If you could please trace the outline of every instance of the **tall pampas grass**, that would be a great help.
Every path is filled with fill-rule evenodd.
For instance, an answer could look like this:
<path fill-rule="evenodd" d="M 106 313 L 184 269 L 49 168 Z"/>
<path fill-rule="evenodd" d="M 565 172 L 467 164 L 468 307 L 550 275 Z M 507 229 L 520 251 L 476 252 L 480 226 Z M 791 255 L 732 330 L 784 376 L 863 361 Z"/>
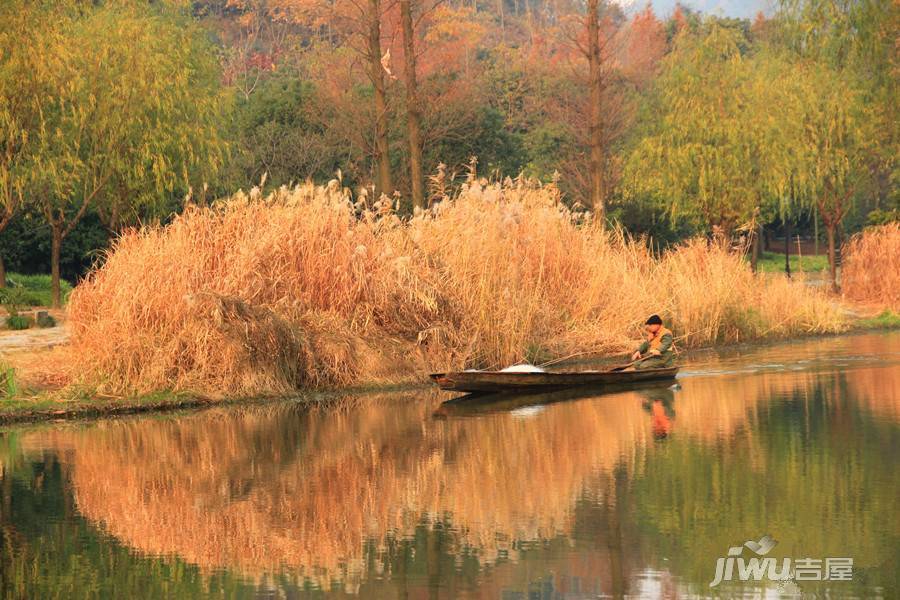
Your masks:
<path fill-rule="evenodd" d="M 900 223 L 892 223 L 876 227 L 869 228 L 851 238 L 843 250 L 842 270 L 841 275 L 843 292 L 846 297 L 856 301 L 875 304 L 900 310 Z"/>
<path fill-rule="evenodd" d="M 683 347 L 817 331 L 836 331 L 845 326 L 838 307 L 820 292 L 776 278 L 754 275 L 740 256 L 706 241 L 694 241 L 655 257 L 643 242 L 602 228 L 587 215 L 565 208 L 554 185 L 542 186 L 522 179 L 500 183 L 470 178 L 458 194 L 411 218 L 401 220 L 388 205 L 362 206 L 337 186 L 283 188 L 266 197 L 240 194 L 206 209 L 191 208 L 168 225 L 128 232 L 114 244 L 102 266 L 73 292 L 69 310 L 80 377 L 115 393 L 177 388 L 214 395 L 284 393 L 301 387 L 403 378 L 432 369 L 501 367 L 527 358 L 536 362 L 569 356 L 629 349 L 646 315 L 659 311 L 674 326 Z"/>

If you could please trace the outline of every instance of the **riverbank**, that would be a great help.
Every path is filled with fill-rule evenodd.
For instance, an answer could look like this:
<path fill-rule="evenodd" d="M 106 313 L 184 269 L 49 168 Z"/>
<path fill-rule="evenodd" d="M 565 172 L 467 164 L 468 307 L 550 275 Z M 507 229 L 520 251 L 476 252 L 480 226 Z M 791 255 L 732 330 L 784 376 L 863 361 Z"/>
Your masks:
<path fill-rule="evenodd" d="M 59 402 L 63 408 L 42 407 L 36 414 L 97 411 L 143 409 L 160 390 L 171 390 L 169 397 L 208 398 L 211 402 L 244 398 L 292 397 L 308 390 L 410 384 L 435 371 L 500 368 L 525 361 L 539 365 L 630 353 L 648 315 L 659 312 L 682 350 L 839 333 L 855 328 L 879 328 L 894 325 L 898 318 L 865 305 L 865 293 L 850 304 L 799 274 L 793 278 L 752 272 L 744 256 L 723 245 L 698 238 L 656 253 L 644 239 L 632 239 L 562 205 L 558 189 L 522 180 L 499 183 L 471 179 L 458 194 L 411 218 L 397 216 L 390 205 L 358 206 L 343 190 L 306 185 L 262 197 L 255 191 L 203 208 L 192 208 L 168 224 L 127 232 L 117 239 L 103 263 L 73 291 L 66 313 L 70 343 L 34 357 L 1 357 L 6 396 Z"/>
<path fill-rule="evenodd" d="M 55 393 L 42 393 L 32 397 L 23 396 L 0 401 L 0 425 L 45 421 L 84 419 L 119 416 L 152 412 L 163 412 L 181 409 L 192 409 L 222 404 L 222 402 L 185 395 L 168 395 L 163 393 L 131 398 L 106 398 L 94 396 L 69 394 L 59 391 Z"/>
<path fill-rule="evenodd" d="M 16 376 L 16 394 L 0 399 L 0 426 L 24 423 L 101 418 L 147 413 L 160 413 L 220 406 L 247 405 L 282 401 L 293 398 L 302 403 L 314 404 L 325 403 L 350 395 L 364 395 L 370 393 L 405 392 L 427 386 L 423 374 L 411 374 L 402 380 L 390 383 L 375 382 L 364 385 L 305 390 L 288 394 L 250 397 L 209 397 L 187 391 L 174 392 L 168 391 L 131 395 L 109 395 L 81 386 L 66 383 L 67 376 L 59 371 L 59 364 L 52 354 L 66 349 L 56 348 L 45 350 L 0 353 L 0 389 L 3 385 L 3 368 L 21 373 L 22 377 Z M 728 349 L 743 350 L 818 337 L 850 336 L 869 333 L 873 331 L 900 329 L 900 315 L 889 311 L 874 312 L 871 307 L 862 309 L 844 333 L 799 335 L 788 338 L 764 339 L 729 345 Z M 681 360 L 689 360 L 724 347 L 712 345 L 684 350 Z M 578 363 L 615 361 L 620 356 L 579 357 Z M 41 370 L 41 365 L 47 365 L 56 363 L 57 372 Z M 564 368 L 564 363 L 558 363 L 553 368 Z M 0 349 L 4 345 L 0 335 Z"/>
<path fill-rule="evenodd" d="M 74 290 L 68 307 L 78 379 L 106 393 L 124 395 L 164 389 L 195 391 L 207 396 L 246 397 L 289 394 L 298 390 L 407 380 L 409 373 L 468 368 L 491 369 L 527 361 L 536 364 L 571 357 L 626 353 L 649 314 L 658 313 L 678 335 L 681 348 L 845 330 L 848 323 L 840 305 L 822 290 L 780 277 L 753 273 L 742 255 L 721 244 L 697 238 L 658 252 L 645 240 L 631 238 L 564 204 L 557 188 L 522 179 L 500 183 L 471 179 L 455 195 L 412 217 L 397 215 L 389 204 L 359 205 L 342 189 L 307 185 L 277 191 L 264 199 L 256 191 L 184 213 L 168 224 L 125 233 L 115 242 L 104 263 Z"/>

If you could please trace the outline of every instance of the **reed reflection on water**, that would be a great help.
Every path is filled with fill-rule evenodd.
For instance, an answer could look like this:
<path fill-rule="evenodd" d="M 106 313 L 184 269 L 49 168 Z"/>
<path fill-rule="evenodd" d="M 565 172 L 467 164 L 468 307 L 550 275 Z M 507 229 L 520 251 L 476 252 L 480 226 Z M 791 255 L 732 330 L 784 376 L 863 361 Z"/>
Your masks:
<path fill-rule="evenodd" d="M 7 432 L 2 439 L 3 595 L 91 597 L 90 591 L 155 596 L 255 595 L 259 590 L 394 597 L 408 594 L 496 598 L 535 593 L 559 597 L 632 596 L 649 597 L 709 593 L 715 562 L 729 547 L 770 532 L 779 542 L 775 556 L 853 556 L 855 581 L 804 584 L 803 591 L 886 596 L 898 587 L 896 558 L 900 529 L 895 514 L 900 478 L 889 465 L 900 448 L 900 335 L 851 336 L 755 349 L 746 354 L 703 357 L 688 367 L 677 391 L 661 388 L 590 397 L 568 392 L 494 407 L 447 410 L 447 396 L 432 392 L 350 398 L 336 406 L 310 409 L 291 403 Z M 724 590 L 735 593 L 763 585 L 750 582 Z"/>

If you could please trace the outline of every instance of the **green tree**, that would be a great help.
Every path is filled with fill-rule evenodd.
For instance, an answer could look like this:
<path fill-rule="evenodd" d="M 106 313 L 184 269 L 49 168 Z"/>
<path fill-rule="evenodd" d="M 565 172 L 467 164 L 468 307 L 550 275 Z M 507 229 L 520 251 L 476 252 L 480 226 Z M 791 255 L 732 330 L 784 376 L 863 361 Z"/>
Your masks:
<path fill-rule="evenodd" d="M 900 35 L 900 3 L 893 0 L 780 0 L 781 42 L 801 57 L 827 65 L 842 78 L 851 80 L 868 109 L 867 119 L 874 124 L 870 133 L 872 142 L 868 168 L 873 173 L 871 196 L 875 208 L 897 205 L 900 180 L 900 122 L 896 117 L 900 108 L 900 51 L 896 41 Z"/>
<path fill-rule="evenodd" d="M 228 195 L 238 188 L 257 184 L 266 173 L 266 181 L 273 187 L 290 184 L 307 177 L 320 181 L 333 177 L 336 170 L 352 171 L 351 166 L 358 158 L 348 156 L 349 152 L 329 132 L 316 112 L 318 100 L 315 87 L 301 73 L 289 68 L 281 68 L 270 76 L 257 82 L 254 92 L 247 97 L 239 97 L 235 104 L 235 148 L 230 157 L 228 179 L 217 182 L 216 191 Z"/>
<path fill-rule="evenodd" d="M 222 89 L 220 70 L 215 51 L 198 25 L 188 16 L 169 11 L 138 9 L 129 15 L 119 10 L 102 12 L 90 26 L 97 36 L 108 30 L 122 31 L 111 42 L 117 45 L 131 39 L 131 51 L 113 58 L 121 69 L 128 69 L 129 80 L 121 83 L 121 91 L 128 93 L 128 104 L 122 105 L 122 139 L 110 181 L 99 196 L 96 206 L 98 214 L 112 233 L 141 219 L 168 214 L 183 195 L 203 186 L 223 169 L 228 146 L 223 127 L 231 111 L 230 92 Z"/>
<path fill-rule="evenodd" d="M 5 231 L 15 215 L 25 205 L 21 178 L 24 170 L 29 142 L 29 132 L 34 131 L 39 115 L 27 99 L 43 91 L 33 85 L 34 81 L 28 77 L 28 47 L 31 40 L 28 27 L 27 11 L 23 10 L 21 2 L 13 1 L 0 3 L 0 47 L 0 234 Z M 0 287 L 4 287 L 6 279 L 4 257 L 0 254 Z"/>
<path fill-rule="evenodd" d="M 826 229 L 832 288 L 837 289 L 836 264 L 836 232 L 859 195 L 872 191 L 873 177 L 870 168 L 878 151 L 878 137 L 874 129 L 878 121 L 872 115 L 873 108 L 866 103 L 864 96 L 847 74 L 841 74 L 820 61 L 802 61 L 795 65 L 790 76 L 782 81 L 786 94 L 791 98 L 782 108 L 784 115 L 798 127 L 795 135 L 785 137 L 790 150 L 786 163 L 791 175 L 791 195 L 798 204 L 816 208 Z"/>
<path fill-rule="evenodd" d="M 783 169 L 779 166 L 784 153 L 778 115 L 770 109 L 778 91 L 767 78 L 768 72 L 779 67 L 775 58 L 758 59 L 745 54 L 746 36 L 741 30 L 709 21 L 696 33 L 685 28 L 677 37 L 674 50 L 666 59 L 652 99 L 652 123 L 647 133 L 630 152 L 626 167 L 626 195 L 650 194 L 666 203 L 672 216 L 699 220 L 720 236 L 729 237 L 740 224 L 756 220 L 771 198 L 779 197 L 784 185 Z"/>
<path fill-rule="evenodd" d="M 167 6 L 124 3 L 105 5 L 61 4 L 50 6 L 21 3 L 25 43 L 9 49 L 9 55 L 22 63 L 24 85 L 39 92 L 21 100 L 16 89 L 3 87 L 2 94 L 12 93 L 22 115 L 35 115 L 22 135 L 28 144 L 22 150 L 22 164 L 12 184 L 39 207 L 51 230 L 51 271 L 53 282 L 53 304 L 59 306 L 59 259 L 62 243 L 92 205 L 113 230 L 148 208 L 157 208 L 177 191 L 187 189 L 192 180 L 219 169 L 225 147 L 217 129 L 223 105 L 217 83 L 217 69 L 213 54 L 191 22 Z"/>
<path fill-rule="evenodd" d="M 750 126 L 745 134 L 752 150 L 749 154 L 751 161 L 748 165 L 754 198 L 754 225 L 761 225 L 778 219 L 789 227 L 807 212 L 811 205 L 798 195 L 797 187 L 799 175 L 796 168 L 797 154 L 796 142 L 804 136 L 802 117 L 803 100 L 791 92 L 796 82 L 796 62 L 791 55 L 772 45 L 762 45 L 754 49 L 752 57 L 748 62 L 750 73 L 742 91 L 746 101 L 746 112 Z M 752 264 L 755 271 L 759 245 L 759 235 L 754 235 L 753 242 Z M 786 270 L 789 274 L 789 263 L 786 262 Z"/>

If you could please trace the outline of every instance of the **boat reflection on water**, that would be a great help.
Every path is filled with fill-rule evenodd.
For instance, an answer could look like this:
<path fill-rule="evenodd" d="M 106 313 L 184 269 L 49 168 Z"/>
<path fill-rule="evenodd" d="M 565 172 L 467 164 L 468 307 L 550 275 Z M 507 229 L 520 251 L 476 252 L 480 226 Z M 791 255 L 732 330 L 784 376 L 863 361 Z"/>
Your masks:
<path fill-rule="evenodd" d="M 637 392 L 646 398 L 648 408 L 656 401 L 664 401 L 670 408 L 674 401 L 675 393 L 679 386 L 668 381 L 653 381 L 649 382 L 636 382 L 597 386 L 585 386 L 547 392 L 535 392 L 531 393 L 515 392 L 475 393 L 450 399 L 442 402 L 434 412 L 433 417 L 439 419 L 454 417 L 474 417 L 487 414 L 506 412 L 520 411 L 525 408 L 543 406 L 563 402 L 621 394 L 628 392 Z"/>

